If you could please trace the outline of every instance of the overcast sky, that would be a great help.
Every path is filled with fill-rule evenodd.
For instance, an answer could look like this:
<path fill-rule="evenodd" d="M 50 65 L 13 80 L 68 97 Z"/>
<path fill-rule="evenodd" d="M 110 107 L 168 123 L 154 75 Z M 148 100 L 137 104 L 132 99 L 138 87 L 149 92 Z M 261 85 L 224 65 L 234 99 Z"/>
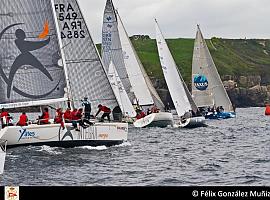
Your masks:
<path fill-rule="evenodd" d="M 117 7 L 129 35 L 140 34 L 149 34 L 153 39 L 155 34 L 154 21 L 155 16 L 158 20 L 161 28 L 166 38 L 195 38 L 196 24 L 200 24 L 202 31 L 206 39 L 215 36 L 225 38 L 270 38 L 270 0 L 113 0 L 116 9 Z M 101 42 L 101 34 L 103 13 L 106 0 L 78 0 L 87 22 L 92 36 L 96 44 Z"/>

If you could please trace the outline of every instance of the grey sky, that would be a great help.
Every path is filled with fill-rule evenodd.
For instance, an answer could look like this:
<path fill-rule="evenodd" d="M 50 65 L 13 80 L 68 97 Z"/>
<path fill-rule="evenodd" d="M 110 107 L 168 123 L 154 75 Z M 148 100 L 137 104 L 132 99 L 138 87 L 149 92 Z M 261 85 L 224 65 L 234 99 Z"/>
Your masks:
<path fill-rule="evenodd" d="M 147 34 L 154 38 L 155 30 L 153 21 L 156 16 L 158 20 L 161 28 L 166 38 L 195 38 L 196 23 L 201 24 L 201 29 L 205 37 L 209 38 L 213 36 L 227 38 L 270 38 L 270 0 L 113 0 L 116 9 L 117 7 L 129 35 L 140 34 Z M 103 12 L 105 6 L 106 0 L 78 0 L 87 22 L 92 36 L 96 43 L 101 41 L 101 32 Z"/>

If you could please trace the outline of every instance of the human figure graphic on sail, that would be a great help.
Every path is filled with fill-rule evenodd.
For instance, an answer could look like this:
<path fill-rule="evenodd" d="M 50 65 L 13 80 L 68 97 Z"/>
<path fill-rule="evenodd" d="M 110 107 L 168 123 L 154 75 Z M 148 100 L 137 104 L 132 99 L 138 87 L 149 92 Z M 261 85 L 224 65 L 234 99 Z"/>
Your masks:
<path fill-rule="evenodd" d="M 36 57 L 29 52 L 33 51 L 41 48 L 49 44 L 50 40 L 50 36 L 47 40 L 41 41 L 25 41 L 26 36 L 25 32 L 21 29 L 17 29 L 15 33 L 16 37 L 15 43 L 17 47 L 20 51 L 21 53 L 15 60 L 11 68 L 8 80 L 7 93 L 7 97 L 9 98 L 10 96 L 12 85 L 13 80 L 16 73 L 19 68 L 25 65 L 29 65 L 39 70 L 43 73 L 52 81 L 54 80 L 48 71 Z"/>

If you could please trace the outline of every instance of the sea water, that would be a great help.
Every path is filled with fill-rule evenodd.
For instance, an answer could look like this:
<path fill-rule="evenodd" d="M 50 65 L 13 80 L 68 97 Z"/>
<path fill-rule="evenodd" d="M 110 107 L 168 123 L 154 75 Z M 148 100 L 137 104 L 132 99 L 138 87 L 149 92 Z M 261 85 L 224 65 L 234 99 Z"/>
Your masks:
<path fill-rule="evenodd" d="M 128 141 L 121 145 L 110 147 L 101 146 L 97 147 L 58 148 L 46 146 L 35 147 L 31 146 L 8 149 L 7 154 L 4 174 L 0 176 L 0 185 L 7 185 L 34 186 L 38 185 L 59 186 L 175 186 L 198 185 L 270 185 L 270 117 L 264 116 L 264 108 L 249 108 L 245 109 L 237 109 L 237 118 L 224 120 L 213 120 L 207 121 L 208 127 L 192 129 L 160 128 L 129 129 Z"/>

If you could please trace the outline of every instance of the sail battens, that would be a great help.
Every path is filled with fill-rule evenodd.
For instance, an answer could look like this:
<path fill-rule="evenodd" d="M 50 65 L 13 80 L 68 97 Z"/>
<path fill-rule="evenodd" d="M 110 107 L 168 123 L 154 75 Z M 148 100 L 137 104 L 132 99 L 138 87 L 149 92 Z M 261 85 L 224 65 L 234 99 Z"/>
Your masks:
<path fill-rule="evenodd" d="M 73 97 L 74 105 L 77 108 L 82 106 L 80 99 L 87 97 L 92 101 L 92 111 L 97 111 L 98 104 L 104 104 L 112 109 L 119 105 L 117 101 L 109 81 L 105 70 L 95 45 L 90 34 L 89 30 L 79 6 L 78 2 L 75 0 L 55 0 L 55 8 L 61 33 L 61 36 L 64 48 L 63 49 L 65 55 L 71 91 Z M 74 16 L 74 18 L 68 19 L 62 19 L 62 16 Z M 76 28 L 72 30 L 72 24 L 76 23 Z M 63 6 L 64 6 L 64 10 L 59 8 Z"/>
<path fill-rule="evenodd" d="M 27 104 L 33 101 L 41 101 L 53 99 L 62 99 L 65 94 L 64 89 L 66 86 L 63 67 L 58 65 L 58 60 L 62 59 L 59 55 L 60 50 L 59 43 L 57 39 L 57 31 L 53 16 L 52 7 L 50 1 L 44 0 L 37 0 L 33 1 L 27 0 L 2 0 L 1 3 L 0 13 L 8 13 L 9 17 L 0 17 L 0 46 L 3 48 L 0 48 L 0 105 L 4 104 L 9 105 L 10 103 L 17 102 L 13 105 Z M 13 12 L 13 10 L 21 10 L 21 12 Z"/>
<path fill-rule="evenodd" d="M 102 35 L 102 58 L 104 65 L 106 71 L 108 72 L 109 66 L 111 62 L 113 62 L 116 68 L 118 74 L 123 84 L 124 88 L 128 95 L 131 102 L 135 97 L 134 94 L 131 89 L 131 85 L 130 80 L 126 78 L 128 75 L 125 65 L 124 61 L 123 52 L 121 45 L 121 43 L 118 30 L 118 24 L 117 17 L 115 11 L 115 9 L 111 0 L 107 0 L 104 12 L 103 20 Z"/>

